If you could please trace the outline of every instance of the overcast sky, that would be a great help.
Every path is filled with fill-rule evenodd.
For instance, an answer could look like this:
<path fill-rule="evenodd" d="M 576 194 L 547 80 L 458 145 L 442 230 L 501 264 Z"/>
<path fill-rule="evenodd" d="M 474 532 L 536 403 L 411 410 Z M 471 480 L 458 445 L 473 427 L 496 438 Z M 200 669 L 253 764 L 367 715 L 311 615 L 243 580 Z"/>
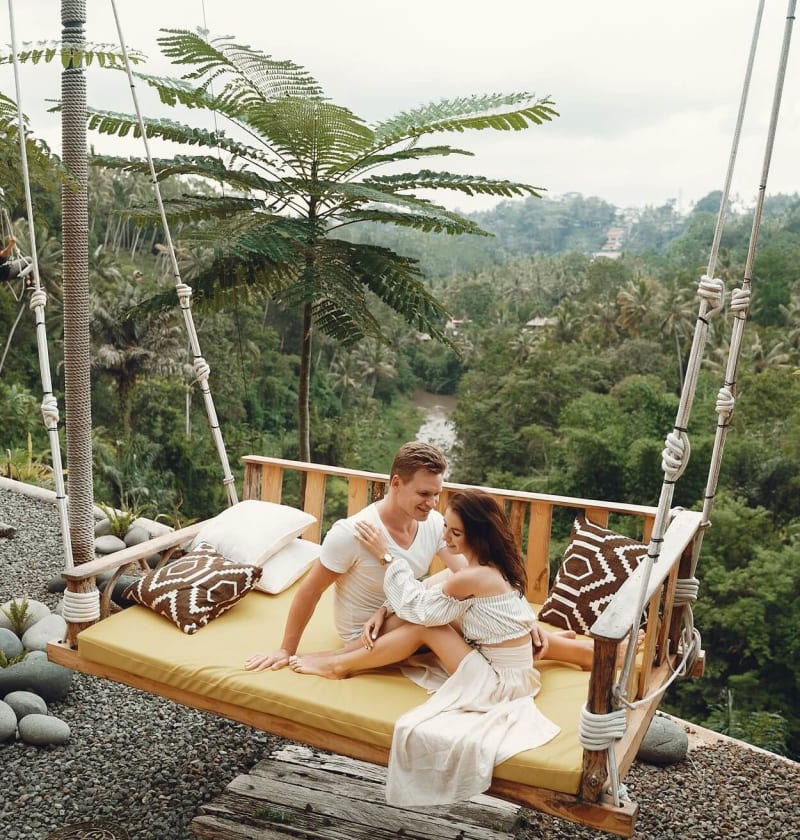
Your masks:
<path fill-rule="evenodd" d="M 604 0 L 405 0 L 400 4 L 350 0 L 307 0 L 303 3 L 275 3 L 263 0 L 118 0 L 117 7 L 127 44 L 148 54 L 147 72 L 176 75 L 178 71 L 161 56 L 155 41 L 159 28 L 208 28 L 213 35 L 229 35 L 276 58 L 291 58 L 314 74 L 330 98 L 372 123 L 429 101 L 475 93 L 527 91 L 552 97 L 561 116 L 549 124 L 520 132 L 485 132 L 446 136 L 445 141 L 475 151 L 464 171 L 536 184 L 555 196 L 570 192 L 600 197 L 618 205 L 660 205 L 673 198 L 682 210 L 723 184 L 759 0 Z M 733 193 L 750 202 L 758 189 L 787 7 L 785 0 L 767 0 Z M 800 192 L 800 32 L 795 31 L 767 193 Z M 60 97 L 60 66 L 22 66 L 22 98 L 35 132 L 60 152 L 59 117 L 45 114 L 45 100 Z M 60 0 L 13 0 L 17 42 L 59 39 L 61 34 Z M 89 104 L 127 112 L 133 111 L 125 76 L 91 70 L 87 76 Z M 91 42 L 118 43 L 110 0 L 87 0 L 86 39 Z M 92 136 L 89 143 L 106 153 L 141 154 L 143 148 Z M 445 203 L 465 211 L 483 209 L 485 204 L 458 196 Z M 13 95 L 13 75 L 0 67 L 0 90 Z M 3 43 L 10 44 L 7 7 L 0 18 Z M 137 88 L 144 109 L 154 108 L 146 90 Z M 443 161 L 444 168 L 455 170 L 452 158 Z"/>

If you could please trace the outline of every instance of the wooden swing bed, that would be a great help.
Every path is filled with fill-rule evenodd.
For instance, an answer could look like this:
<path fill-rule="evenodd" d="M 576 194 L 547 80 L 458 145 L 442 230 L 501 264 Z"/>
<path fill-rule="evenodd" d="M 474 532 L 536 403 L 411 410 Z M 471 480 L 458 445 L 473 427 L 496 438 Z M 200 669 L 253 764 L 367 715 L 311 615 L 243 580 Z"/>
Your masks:
<path fill-rule="evenodd" d="M 296 674 L 289 669 L 257 673 L 243 671 L 243 662 L 253 650 L 278 648 L 294 587 L 276 596 L 251 591 L 232 609 L 193 635 L 186 635 L 167 620 L 138 605 L 111 614 L 110 594 L 120 573 L 157 552 L 167 559 L 199 533 L 201 522 L 63 572 L 70 592 L 92 592 L 99 573 L 113 571 L 101 597 L 101 620 L 91 624 L 69 623 L 66 640 L 48 645 L 49 660 L 81 672 L 107 678 L 296 741 L 358 759 L 386 765 L 394 720 L 404 711 L 424 701 L 427 694 L 396 671 L 373 672 L 337 682 Z M 596 646 L 592 672 L 555 662 L 541 662 L 542 689 L 535 702 L 563 730 L 549 745 L 519 754 L 496 768 L 491 794 L 560 817 L 623 836 L 631 836 L 639 807 L 632 800 L 615 803 L 606 792 L 607 751 L 581 748 L 578 734 L 581 706 L 600 716 L 612 710 L 618 646 L 628 635 L 637 606 L 642 576 L 634 572 L 590 630 Z M 682 608 L 675 603 L 676 581 L 689 573 L 693 545 L 700 532 L 701 513 L 678 510 L 668 525 L 659 559 L 647 584 L 647 635 L 626 695 L 631 703 L 625 733 L 613 746 L 620 777 L 629 769 L 668 681 L 680 664 Z M 548 593 L 550 563 L 555 553 L 550 530 L 559 513 L 569 516 L 582 512 L 596 524 L 606 525 L 611 517 L 634 518 L 638 536 L 648 541 L 656 508 L 487 488 L 505 507 L 528 564 L 528 600 L 540 606 Z M 250 455 L 245 459 L 244 498 L 280 502 L 286 476 L 293 472 L 307 475 L 303 509 L 318 519 L 302 536 L 319 543 L 325 520 L 325 491 L 329 480 L 346 482 L 349 515 L 383 494 L 389 477 L 385 475 Z M 333 629 L 330 599 L 324 599 L 304 635 L 301 650 L 327 649 L 339 645 Z M 465 486 L 446 482 L 439 506 L 445 507 L 449 492 Z M 695 659 L 694 673 L 702 672 L 702 657 Z"/>

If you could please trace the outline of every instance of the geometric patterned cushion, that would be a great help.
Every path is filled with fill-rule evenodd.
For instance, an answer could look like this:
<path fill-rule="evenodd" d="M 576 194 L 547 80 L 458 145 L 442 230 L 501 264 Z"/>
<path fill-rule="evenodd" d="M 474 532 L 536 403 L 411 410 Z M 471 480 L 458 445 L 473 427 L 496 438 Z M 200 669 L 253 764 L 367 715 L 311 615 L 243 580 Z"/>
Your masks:
<path fill-rule="evenodd" d="M 200 544 L 185 555 L 147 574 L 128 586 L 122 594 L 121 599 L 136 602 L 167 618 L 185 633 L 192 634 L 235 605 L 253 586 L 262 574 L 261 567 L 230 562 L 208 544 Z"/>
<path fill-rule="evenodd" d="M 569 543 L 552 588 L 538 616 L 543 621 L 585 635 L 620 587 L 647 553 L 648 546 L 599 526 L 579 513 L 574 521 Z"/>

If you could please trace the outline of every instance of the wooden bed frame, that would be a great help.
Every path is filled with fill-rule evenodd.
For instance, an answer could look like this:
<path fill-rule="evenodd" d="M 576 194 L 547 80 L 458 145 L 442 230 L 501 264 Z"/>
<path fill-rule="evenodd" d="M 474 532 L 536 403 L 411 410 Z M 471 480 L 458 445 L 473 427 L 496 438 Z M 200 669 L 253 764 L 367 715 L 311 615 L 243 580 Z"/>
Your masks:
<path fill-rule="evenodd" d="M 678 662 L 683 608 L 675 605 L 675 580 L 689 575 L 693 547 L 700 531 L 701 513 L 678 511 L 672 518 L 647 585 L 647 626 L 641 666 L 627 693 L 629 700 L 652 698 L 629 712 L 626 733 L 616 744 L 616 761 L 621 779 L 625 777 L 654 714 L 666 683 Z M 304 538 L 319 542 L 330 519 L 355 512 L 384 494 L 389 476 L 380 474 L 258 456 L 246 456 L 242 497 L 281 503 L 287 476 L 300 473 L 306 490 L 301 507 L 318 519 L 304 534 Z M 551 560 L 559 560 L 559 552 L 551 542 L 554 514 L 558 511 L 583 512 L 595 523 L 606 526 L 611 516 L 633 517 L 637 522 L 635 534 L 647 543 L 657 509 L 650 507 L 487 488 L 483 488 L 505 504 L 513 530 L 520 543 L 528 566 L 528 601 L 540 604 L 545 600 L 549 586 Z M 84 659 L 77 651 L 77 635 L 89 624 L 69 623 L 66 640 L 48 645 L 49 660 L 82 672 L 100 676 L 291 739 L 358 759 L 386 765 L 388 750 L 261 712 L 240 708 Z M 604 791 L 607 780 L 607 752 L 584 750 L 580 792 L 575 796 L 496 778 L 489 793 L 540 811 L 622 836 L 632 836 L 639 805 L 627 800 L 616 806 Z M 590 631 L 595 641 L 595 657 L 589 683 L 587 709 L 594 714 L 605 714 L 613 709 L 612 694 L 616 671 L 617 647 L 631 628 L 641 589 L 641 567 L 623 586 Z M 94 560 L 62 573 L 71 592 L 94 591 L 98 573 L 113 571 L 101 597 L 101 621 L 113 608 L 109 598 L 117 578 L 131 563 L 145 564 L 145 558 L 159 552 L 164 560 L 194 537 L 203 525 L 199 523 L 155 537 L 142 544 Z M 345 482 L 347 511 L 326 512 L 326 490 L 332 481 Z M 443 511 L 450 493 L 466 486 L 445 482 L 439 505 Z M 702 674 L 702 653 L 693 665 L 693 675 Z"/>

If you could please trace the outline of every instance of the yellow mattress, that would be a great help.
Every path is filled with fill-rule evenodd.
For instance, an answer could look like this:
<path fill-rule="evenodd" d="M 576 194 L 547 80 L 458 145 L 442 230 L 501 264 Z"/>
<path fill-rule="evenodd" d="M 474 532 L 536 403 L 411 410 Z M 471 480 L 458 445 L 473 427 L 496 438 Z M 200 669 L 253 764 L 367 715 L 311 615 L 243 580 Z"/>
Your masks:
<path fill-rule="evenodd" d="M 136 605 L 113 615 L 81 632 L 77 641 L 81 658 L 214 699 L 272 715 L 388 749 L 395 720 L 406 710 L 425 701 L 427 694 L 396 670 L 377 671 L 337 681 L 297 674 L 287 668 L 277 671 L 247 672 L 242 665 L 251 653 L 279 648 L 285 620 L 295 587 L 277 596 L 251 592 L 236 606 L 193 635 L 185 635 L 168 620 Z M 579 711 L 587 696 L 589 673 L 567 666 L 547 662 L 539 663 L 543 686 L 536 700 L 540 709 L 562 729 L 554 740 L 538 749 L 522 752 L 496 768 L 495 777 L 570 794 L 579 791 L 582 754 L 577 738 Z M 340 647 L 332 622 L 332 591 L 327 591 L 304 635 L 300 652 Z"/>

